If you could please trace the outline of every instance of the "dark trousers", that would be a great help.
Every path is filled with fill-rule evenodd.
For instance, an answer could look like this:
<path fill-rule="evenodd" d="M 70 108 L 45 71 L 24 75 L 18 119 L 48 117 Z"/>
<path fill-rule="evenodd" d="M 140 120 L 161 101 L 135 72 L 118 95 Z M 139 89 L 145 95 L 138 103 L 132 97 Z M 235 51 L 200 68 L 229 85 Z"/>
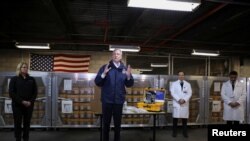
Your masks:
<path fill-rule="evenodd" d="M 120 141 L 120 134 L 121 122 L 122 114 L 123 104 L 116 104 L 102 103 L 102 107 L 103 121 L 103 141 L 109 141 L 109 137 L 110 125 L 112 117 L 113 117 L 114 125 L 114 141 Z"/>
<path fill-rule="evenodd" d="M 12 104 L 13 113 L 14 121 L 14 133 L 16 140 L 21 140 L 22 136 L 24 140 L 28 140 L 29 138 L 30 123 L 32 115 L 33 109 L 33 103 L 30 107 L 26 107 L 22 105 L 18 104 Z M 23 130 L 22 127 L 22 123 L 23 125 Z"/>
<path fill-rule="evenodd" d="M 239 121 L 227 121 L 227 125 L 231 126 L 232 125 L 239 125 Z"/>
<path fill-rule="evenodd" d="M 182 118 L 182 124 L 183 134 L 185 134 L 186 136 L 187 132 L 187 118 Z M 173 134 L 177 134 L 177 130 L 178 118 L 173 118 Z"/>

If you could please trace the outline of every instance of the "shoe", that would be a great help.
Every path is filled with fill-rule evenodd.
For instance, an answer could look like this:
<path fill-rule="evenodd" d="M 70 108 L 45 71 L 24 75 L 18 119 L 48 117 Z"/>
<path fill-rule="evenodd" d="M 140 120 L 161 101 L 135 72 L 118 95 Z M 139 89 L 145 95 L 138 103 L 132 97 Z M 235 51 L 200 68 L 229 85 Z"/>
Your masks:
<path fill-rule="evenodd" d="M 172 134 L 172 138 L 173 136 L 175 138 L 177 135 L 174 131 Z"/>
<path fill-rule="evenodd" d="M 186 138 L 188 138 L 188 134 L 185 132 L 184 131 L 183 136 Z"/>

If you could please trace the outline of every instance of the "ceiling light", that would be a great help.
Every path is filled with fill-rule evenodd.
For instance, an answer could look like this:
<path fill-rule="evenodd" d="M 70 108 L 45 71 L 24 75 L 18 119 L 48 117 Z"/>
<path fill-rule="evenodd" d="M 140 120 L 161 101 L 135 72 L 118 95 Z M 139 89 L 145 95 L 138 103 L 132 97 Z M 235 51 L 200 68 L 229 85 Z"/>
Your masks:
<path fill-rule="evenodd" d="M 147 8 L 156 9 L 169 10 L 186 11 L 192 11 L 200 5 L 201 1 L 202 0 L 128 0 L 128 7 L 132 7 Z"/>
<path fill-rule="evenodd" d="M 151 67 L 168 67 L 168 64 L 166 63 L 151 63 Z"/>
<path fill-rule="evenodd" d="M 18 43 L 17 41 L 16 46 L 17 48 L 24 49 L 50 49 L 49 43 Z"/>
<path fill-rule="evenodd" d="M 190 54 L 194 55 L 205 56 L 219 56 L 219 54 L 220 56 L 219 51 L 204 50 L 192 50 L 194 51 Z"/>
<path fill-rule="evenodd" d="M 116 49 L 120 49 L 121 51 L 128 52 L 139 52 L 140 50 L 140 46 L 125 45 L 109 45 L 109 49 L 110 51 L 114 51 Z"/>

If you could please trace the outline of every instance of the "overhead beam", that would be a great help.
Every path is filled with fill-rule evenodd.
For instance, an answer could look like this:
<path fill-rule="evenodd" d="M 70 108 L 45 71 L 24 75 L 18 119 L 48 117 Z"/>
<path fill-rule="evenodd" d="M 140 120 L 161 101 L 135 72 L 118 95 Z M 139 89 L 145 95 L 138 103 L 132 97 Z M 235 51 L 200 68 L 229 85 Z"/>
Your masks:
<path fill-rule="evenodd" d="M 147 11 L 149 10 L 135 9 L 128 9 L 129 13 L 129 14 L 128 18 L 129 17 L 127 21 L 124 25 L 124 26 L 120 32 L 119 31 L 118 35 L 122 35 L 127 36 L 131 35 L 134 31 L 136 27 L 136 26 L 143 16 L 146 11 Z M 124 38 L 124 40 L 128 40 L 128 38 Z"/>
<path fill-rule="evenodd" d="M 171 27 L 165 26 L 161 26 L 158 30 L 153 33 L 152 36 L 151 36 L 143 42 L 144 43 L 140 45 L 143 46 L 144 46 L 153 39 L 153 38 L 158 36 L 163 32 L 170 28 Z"/>
<path fill-rule="evenodd" d="M 75 33 L 74 25 L 72 24 L 72 20 L 70 16 L 69 15 L 69 11 L 67 9 L 67 5 L 64 0 L 59 0 L 61 1 L 55 0 L 42 0 L 43 4 L 46 5 L 51 14 L 56 18 L 56 20 L 60 26 L 62 30 L 65 34 L 66 38 L 72 39 L 71 34 L 74 33 Z"/>
<path fill-rule="evenodd" d="M 0 32 L 0 36 L 7 38 L 9 38 L 9 36 L 4 33 Z"/>
<path fill-rule="evenodd" d="M 244 2 L 237 0 L 238 1 L 226 0 L 204 0 L 206 1 L 218 3 L 230 4 L 239 5 L 246 6 L 250 6 L 250 2 L 248 1 L 249 2 Z"/>
<path fill-rule="evenodd" d="M 112 11 L 111 13 L 112 9 L 111 11 L 111 5 L 109 1 L 107 1 L 107 10 L 106 21 L 104 35 L 104 43 L 107 42 L 108 38 L 107 40 L 108 36 L 108 34 L 110 23 L 111 17 Z"/>
<path fill-rule="evenodd" d="M 182 34 L 196 25 L 200 23 L 206 19 L 210 16 L 217 12 L 218 11 L 223 8 L 227 5 L 229 4 L 223 4 L 225 3 L 221 4 L 217 6 L 216 7 L 209 11 L 205 14 L 200 17 L 199 17 L 187 25 L 182 28 L 178 31 L 169 37 L 165 39 L 157 45 L 160 46 L 167 45 L 165 44 L 172 40 L 176 38 L 178 36 Z M 157 49 L 156 47 L 155 49 Z"/>

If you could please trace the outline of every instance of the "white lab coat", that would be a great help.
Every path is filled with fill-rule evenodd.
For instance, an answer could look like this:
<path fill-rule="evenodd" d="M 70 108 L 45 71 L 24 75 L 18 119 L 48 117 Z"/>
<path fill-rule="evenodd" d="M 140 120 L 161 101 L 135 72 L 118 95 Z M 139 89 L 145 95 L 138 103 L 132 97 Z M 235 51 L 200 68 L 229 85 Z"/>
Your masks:
<path fill-rule="evenodd" d="M 192 89 L 190 83 L 184 80 L 183 87 L 183 91 L 180 84 L 180 80 L 176 80 L 178 81 L 173 82 L 170 89 L 173 100 L 173 109 L 172 113 L 174 118 L 188 118 L 189 116 L 189 101 L 192 95 Z M 178 102 L 180 99 L 184 99 L 185 101 L 185 103 L 180 105 Z"/>
<path fill-rule="evenodd" d="M 228 81 L 223 83 L 221 93 L 222 99 L 224 103 L 223 106 L 224 106 L 223 117 L 224 120 L 239 121 L 244 121 L 244 110 L 246 98 L 246 88 L 242 82 L 238 81 L 234 82 L 236 83 L 235 85 L 234 92 L 232 89 L 232 85 L 229 79 Z M 232 109 L 231 106 L 227 105 L 231 102 L 237 102 L 241 105 Z"/>

